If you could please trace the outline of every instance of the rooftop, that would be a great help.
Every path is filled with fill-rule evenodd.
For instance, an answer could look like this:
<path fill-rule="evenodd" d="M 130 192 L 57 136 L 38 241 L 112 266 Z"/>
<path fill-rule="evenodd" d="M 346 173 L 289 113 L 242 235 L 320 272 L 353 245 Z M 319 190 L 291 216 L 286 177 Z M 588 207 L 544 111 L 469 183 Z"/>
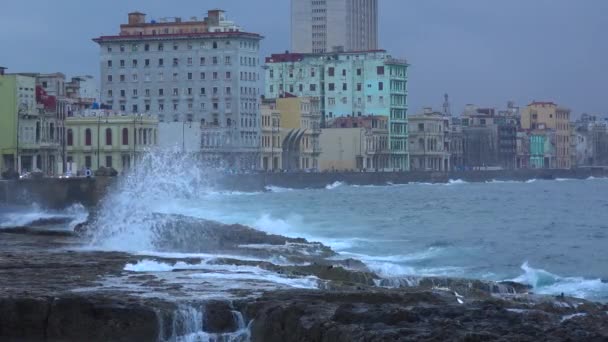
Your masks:
<path fill-rule="evenodd" d="M 295 62 L 303 60 L 306 57 L 334 56 L 345 55 L 357 55 L 364 54 L 381 53 L 385 53 L 388 51 L 380 49 L 381 50 L 364 50 L 358 51 L 336 52 L 314 53 L 295 53 L 287 51 L 285 53 L 275 54 L 271 54 L 271 56 L 266 58 L 266 63 L 274 63 Z"/>

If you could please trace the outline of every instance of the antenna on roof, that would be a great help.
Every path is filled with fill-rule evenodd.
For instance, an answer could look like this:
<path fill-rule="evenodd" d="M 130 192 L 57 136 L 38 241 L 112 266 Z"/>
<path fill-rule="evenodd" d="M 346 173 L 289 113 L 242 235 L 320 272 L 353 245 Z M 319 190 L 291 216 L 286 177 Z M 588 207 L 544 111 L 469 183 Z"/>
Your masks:
<path fill-rule="evenodd" d="M 449 116 L 453 115 L 451 113 L 449 98 L 449 96 L 446 92 L 446 94 L 444 94 L 444 100 L 443 107 L 444 115 Z"/>

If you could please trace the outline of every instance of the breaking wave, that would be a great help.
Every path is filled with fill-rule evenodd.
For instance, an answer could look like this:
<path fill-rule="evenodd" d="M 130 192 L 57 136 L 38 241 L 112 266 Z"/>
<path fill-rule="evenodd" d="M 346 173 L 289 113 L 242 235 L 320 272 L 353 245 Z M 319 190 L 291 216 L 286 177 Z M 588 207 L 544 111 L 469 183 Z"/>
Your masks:
<path fill-rule="evenodd" d="M 592 300 L 606 300 L 606 293 L 608 293 L 608 283 L 604 283 L 601 279 L 588 279 L 581 277 L 565 277 L 559 276 L 542 269 L 538 269 L 531 267 L 526 261 L 521 267 L 524 273 L 512 281 L 518 282 L 532 286 L 536 293 L 548 295 L 559 295 L 563 294 L 574 297 Z"/>

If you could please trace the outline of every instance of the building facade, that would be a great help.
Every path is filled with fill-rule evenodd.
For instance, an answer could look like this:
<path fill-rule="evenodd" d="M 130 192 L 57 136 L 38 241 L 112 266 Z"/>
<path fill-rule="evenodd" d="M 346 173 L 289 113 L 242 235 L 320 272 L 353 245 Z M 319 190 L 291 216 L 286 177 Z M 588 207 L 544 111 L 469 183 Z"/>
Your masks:
<path fill-rule="evenodd" d="M 74 174 L 85 169 L 97 170 L 101 167 L 115 168 L 120 174 L 137 165 L 137 161 L 141 154 L 158 144 L 158 120 L 154 117 L 135 114 L 131 115 L 122 115 L 106 110 L 86 110 L 66 119 L 66 146 L 68 171 Z"/>
<path fill-rule="evenodd" d="M 283 169 L 288 170 L 319 170 L 319 157 L 322 151 L 320 145 L 319 137 L 321 132 L 321 118 L 319 100 L 311 98 L 285 97 L 276 99 L 276 108 L 280 114 L 280 118 L 282 158 Z"/>
<path fill-rule="evenodd" d="M 334 120 L 330 128 L 342 129 L 361 128 L 360 144 L 362 145 L 359 152 L 356 156 L 356 161 L 355 165 L 357 170 L 368 171 L 376 171 L 388 169 L 390 164 L 390 153 L 388 141 L 388 118 L 384 116 L 364 116 L 362 117 L 341 117 Z"/>
<path fill-rule="evenodd" d="M 36 98 L 36 77 L 16 74 L 2 74 L 0 78 L 0 167 L 1 171 L 15 170 L 21 173 L 42 169 L 42 160 L 39 155 L 40 145 L 40 133 L 39 115 Z"/>
<path fill-rule="evenodd" d="M 351 51 L 374 50 L 378 47 L 378 0 L 291 0 L 291 48 L 292 52 L 309 53 L 322 53 L 336 51 Z"/>
<path fill-rule="evenodd" d="M 227 20 L 224 11 L 212 9 L 204 19 L 191 18 L 188 22 L 178 18 L 147 21 L 145 14 L 137 12 L 129 14 L 129 22 L 121 26 L 119 35 L 105 36 L 94 39 L 100 46 L 101 80 L 101 93 L 102 105 L 122 113 L 143 113 L 157 116 L 160 122 L 190 121 L 200 123 L 203 158 L 235 168 L 256 168 L 259 162 L 260 128 L 259 95 L 259 46 L 262 38 L 259 34 L 244 32 L 233 22 Z"/>
<path fill-rule="evenodd" d="M 522 111 L 521 118 L 521 128 L 527 130 L 553 130 L 555 133 L 555 168 L 562 169 L 568 169 L 572 167 L 571 150 L 570 110 L 563 108 L 552 102 L 532 102 Z"/>
<path fill-rule="evenodd" d="M 425 108 L 423 113 L 415 115 L 408 116 L 409 130 L 409 144 L 410 170 L 421 171 L 435 171 L 446 172 L 451 170 L 450 159 L 450 118 L 439 112 L 435 112 L 430 108 Z"/>
<path fill-rule="evenodd" d="M 335 118 L 353 116 L 386 116 L 388 120 L 390 160 L 389 168 L 396 170 L 406 170 L 410 167 L 407 149 L 407 61 L 393 58 L 383 50 L 374 51 L 325 54 L 276 54 L 266 59 L 265 93 L 267 98 L 272 99 L 289 94 L 300 97 L 311 97 L 319 100 L 323 126 L 328 127 Z"/>
<path fill-rule="evenodd" d="M 266 101 L 261 108 L 261 136 L 261 166 L 263 171 L 278 171 L 282 170 L 282 154 L 281 117 L 281 113 L 277 108 L 275 101 Z"/>

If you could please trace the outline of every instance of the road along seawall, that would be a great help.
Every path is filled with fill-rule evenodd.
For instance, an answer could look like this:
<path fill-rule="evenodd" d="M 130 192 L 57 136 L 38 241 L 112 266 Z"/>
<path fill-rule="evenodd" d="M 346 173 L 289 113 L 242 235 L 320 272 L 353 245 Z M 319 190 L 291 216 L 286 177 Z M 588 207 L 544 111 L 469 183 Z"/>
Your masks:
<path fill-rule="evenodd" d="M 329 185 L 339 182 L 351 185 L 375 185 L 380 186 L 394 184 L 423 183 L 445 183 L 451 180 L 460 180 L 468 182 L 511 181 L 525 181 L 533 179 L 557 179 L 561 178 L 586 179 L 590 177 L 608 177 L 608 170 L 601 168 L 587 168 L 567 170 L 520 170 L 472 171 L 444 173 L 422 172 L 365 172 L 333 173 L 259 173 L 220 176 L 212 182 L 218 190 L 233 191 L 264 191 L 270 186 L 296 189 L 317 188 L 324 188 Z M 95 206 L 120 178 L 98 177 L 96 178 L 46 179 L 10 181 L 0 181 L 0 205 L 7 204 L 30 204 L 34 203 L 46 207 L 59 209 L 78 203 L 91 207 Z"/>

